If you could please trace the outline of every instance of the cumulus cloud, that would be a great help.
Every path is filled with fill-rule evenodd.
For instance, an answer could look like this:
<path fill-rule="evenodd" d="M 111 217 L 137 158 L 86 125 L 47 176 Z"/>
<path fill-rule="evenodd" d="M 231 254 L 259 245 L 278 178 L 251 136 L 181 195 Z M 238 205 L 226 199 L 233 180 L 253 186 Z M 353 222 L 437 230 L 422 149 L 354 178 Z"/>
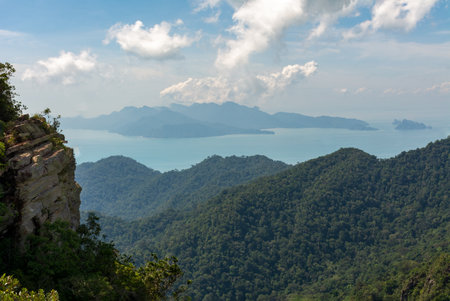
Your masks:
<path fill-rule="evenodd" d="M 243 77 L 223 76 L 199 78 L 190 78 L 184 81 L 171 86 L 161 91 L 160 94 L 163 97 L 170 97 L 177 101 L 190 103 L 195 102 L 199 103 L 206 102 L 214 102 L 221 103 L 227 101 L 234 101 L 241 102 L 251 98 L 266 98 L 282 91 L 299 80 L 311 76 L 317 69 L 317 63 L 312 61 L 302 65 L 297 64 L 285 66 L 281 72 L 271 73 L 271 74 Z"/>
<path fill-rule="evenodd" d="M 216 65 L 220 67 L 231 68 L 239 64 L 247 62 L 250 54 L 266 49 L 271 41 L 280 37 L 284 30 L 290 25 L 301 20 L 304 14 L 302 2 L 297 0 L 281 0 L 275 2 L 271 0 L 256 0 L 247 2 L 243 5 L 234 13 L 233 18 L 235 25 L 228 30 L 237 37 L 235 39 L 231 39 L 226 42 L 226 49 L 219 50 Z"/>
<path fill-rule="evenodd" d="M 448 82 L 443 82 L 439 84 L 434 85 L 431 87 L 426 89 L 426 91 L 430 92 L 431 91 L 436 91 L 442 93 L 450 93 L 450 81 L 446 81 Z"/>
<path fill-rule="evenodd" d="M 199 36 L 193 38 L 186 35 L 171 34 L 172 27 L 181 25 L 184 23 L 180 19 L 174 24 L 166 22 L 162 22 L 148 29 L 144 28 L 144 24 L 139 20 L 130 25 L 128 24 L 123 25 L 119 23 L 110 28 L 104 43 L 107 44 L 114 40 L 117 42 L 124 51 L 135 54 L 143 58 L 161 60 L 175 58 L 180 56 L 180 50 L 191 45 L 194 41 L 198 40 Z"/>
<path fill-rule="evenodd" d="M 269 96 L 273 95 L 277 91 L 283 90 L 294 82 L 301 78 L 308 77 L 314 73 L 317 69 L 317 62 L 312 61 L 302 65 L 297 65 L 299 64 L 285 66 L 281 72 L 273 73 L 269 75 L 257 75 L 256 78 L 265 86 L 265 90 L 262 96 Z"/>
<path fill-rule="evenodd" d="M 194 102 L 199 103 L 212 102 L 216 102 L 220 103 L 234 98 L 240 100 L 243 96 L 233 92 L 240 93 L 241 85 L 239 81 L 232 82 L 226 77 L 218 76 L 220 77 L 188 78 L 186 81 L 175 84 L 161 91 L 160 94 L 162 97 L 169 96 L 175 100 L 189 103 Z"/>
<path fill-rule="evenodd" d="M 431 9 L 439 0 L 377 0 L 375 4 L 372 8 L 372 16 L 370 20 L 367 20 L 361 23 L 354 28 L 344 33 L 344 38 L 349 39 L 363 36 L 381 29 L 398 29 L 406 31 L 410 31 L 429 13 Z"/>
<path fill-rule="evenodd" d="M 355 10 L 358 0 L 352 0 L 350 1 L 336 1 L 332 3 L 337 6 L 334 7 L 329 4 L 324 6 L 319 9 L 313 7 L 316 5 L 321 5 L 323 1 L 317 1 L 310 3 L 310 11 L 313 11 L 312 16 L 316 18 L 317 26 L 309 33 L 308 40 L 310 40 L 322 36 L 330 26 L 337 22 L 338 19 L 349 15 Z"/>
<path fill-rule="evenodd" d="M 85 50 L 86 51 L 81 51 L 79 55 L 69 52 L 62 51 L 58 57 L 51 57 L 46 60 L 39 60 L 34 67 L 25 70 L 22 76 L 22 80 L 35 80 L 39 82 L 45 82 L 52 79 L 59 80 L 65 85 L 67 85 L 75 83 L 78 77 L 91 71 L 97 66 L 96 57 Z"/>
<path fill-rule="evenodd" d="M 277 1 L 269 0 L 249 0 L 236 7 L 238 3 L 234 1 L 235 12 L 233 16 L 234 25 L 227 30 L 236 37 L 229 39 L 225 42 L 225 48 L 219 49 L 216 61 L 216 66 L 228 69 L 247 62 L 251 54 L 265 50 L 269 45 L 275 41 L 279 41 L 286 29 L 291 26 L 302 22 L 319 20 L 319 25 L 311 32 L 311 37 L 321 36 L 328 26 L 333 23 L 339 17 L 347 14 L 352 11 L 357 0 L 281 0 Z"/>

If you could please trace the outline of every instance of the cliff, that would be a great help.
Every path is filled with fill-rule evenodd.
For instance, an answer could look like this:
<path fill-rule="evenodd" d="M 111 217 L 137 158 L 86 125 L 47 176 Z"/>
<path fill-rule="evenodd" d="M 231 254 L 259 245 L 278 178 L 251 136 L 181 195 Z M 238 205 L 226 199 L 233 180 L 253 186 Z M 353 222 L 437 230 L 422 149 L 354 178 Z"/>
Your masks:
<path fill-rule="evenodd" d="M 1 201 L 0 206 L 0 237 L 14 237 L 15 241 L 22 245 L 26 236 L 37 231 L 45 222 L 50 221 L 63 220 L 68 222 L 73 230 L 79 225 L 80 215 L 79 211 L 81 187 L 74 181 L 75 162 L 73 151 L 64 145 L 64 136 L 56 131 L 52 126 L 46 123 L 44 118 L 23 116 L 12 126 L 7 129 L 3 138 L 5 146 L 3 165 L 0 169 L 0 179 L 3 192 L 0 190 Z"/>

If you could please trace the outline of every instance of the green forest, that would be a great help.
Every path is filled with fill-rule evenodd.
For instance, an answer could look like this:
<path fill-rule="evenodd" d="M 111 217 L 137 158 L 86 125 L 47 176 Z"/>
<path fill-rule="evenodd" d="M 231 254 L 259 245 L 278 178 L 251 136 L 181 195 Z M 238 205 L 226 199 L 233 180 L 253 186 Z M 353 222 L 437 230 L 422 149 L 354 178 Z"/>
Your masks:
<path fill-rule="evenodd" d="M 87 211 L 97 211 L 105 215 L 118 217 L 129 220 L 145 217 L 159 213 L 167 209 L 189 209 L 217 194 L 224 188 L 239 185 L 262 176 L 271 175 L 286 169 L 291 166 L 279 161 L 274 161 L 262 155 L 246 157 L 233 156 L 224 158 L 216 155 L 210 157 L 188 169 L 179 171 L 175 170 L 163 173 L 151 169 L 129 158 L 121 156 L 113 156 L 94 163 L 83 163 L 78 166 L 76 172 L 76 179 L 83 188 L 81 195 L 83 201 L 80 210 Z"/>
<path fill-rule="evenodd" d="M 159 173 L 125 157 L 112 157 L 99 162 L 80 165 L 77 177 L 85 189 L 82 198 L 84 209 L 99 211 L 100 219 L 92 212 L 83 214 L 84 223 L 74 232 L 65 221 L 46 224 L 27 238 L 20 250 L 11 235 L 0 239 L 0 300 L 144 300 L 185 299 L 206 300 L 450 300 L 450 209 L 450 136 L 416 150 L 404 152 L 393 158 L 382 160 L 357 149 L 347 148 L 322 157 L 292 166 L 260 156 L 224 158 L 213 156 L 187 170 Z M 8 64 L 0 64 L 0 81 L 1 131 L 7 128 L 22 113 L 23 105 L 15 99 L 14 87 L 9 82 L 15 68 Z M 4 164 L 5 154 L 4 143 L 0 143 L 0 164 Z M 3 199 L 4 190 L 2 178 L 0 195 Z"/>
<path fill-rule="evenodd" d="M 356 149 L 342 149 L 332 154 L 306 162 L 272 176 L 260 178 L 248 184 L 226 189 L 191 210 L 168 210 L 152 216 L 131 222 L 105 217 L 101 220 L 105 235 L 117 243 L 118 248 L 133 256 L 139 263 L 153 252 L 176 257 L 192 284 L 187 292 L 195 300 L 311 300 L 323 299 L 344 300 L 398 300 L 402 297 L 425 300 L 449 300 L 449 246 L 450 138 L 429 144 L 426 148 L 402 153 L 394 158 L 381 160 Z"/>

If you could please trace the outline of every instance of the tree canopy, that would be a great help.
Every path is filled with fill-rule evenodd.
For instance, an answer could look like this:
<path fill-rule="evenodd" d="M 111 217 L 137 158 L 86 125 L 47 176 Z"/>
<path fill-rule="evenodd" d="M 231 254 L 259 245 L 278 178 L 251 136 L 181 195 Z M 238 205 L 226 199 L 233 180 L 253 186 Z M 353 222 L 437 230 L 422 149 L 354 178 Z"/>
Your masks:
<path fill-rule="evenodd" d="M 11 83 L 11 79 L 15 71 L 14 67 L 9 63 L 0 63 L 0 121 L 8 122 L 17 118 L 21 113 L 25 106 L 14 98 L 18 95 L 15 92 L 15 87 Z"/>
<path fill-rule="evenodd" d="M 191 211 L 168 211 L 149 218 L 131 222 L 105 220 L 103 226 L 108 236 L 112 239 L 138 262 L 145 255 L 155 251 L 159 254 L 174 255 L 180 260 L 181 267 L 192 281 L 188 293 L 195 300 L 282 300 L 296 297 L 292 300 L 399 300 L 400 296 L 445 295 L 446 270 L 435 270 L 436 262 L 448 262 L 449 246 L 449 202 L 450 138 L 430 144 L 425 148 L 403 153 L 392 159 L 381 160 L 355 149 L 343 149 L 335 153 L 306 162 L 272 176 L 261 178 L 248 184 L 226 189 L 211 199 L 204 201 Z M 431 280 L 437 285 L 429 289 L 428 271 L 433 271 Z M 417 275 L 413 274 L 415 268 L 420 268 Z"/>

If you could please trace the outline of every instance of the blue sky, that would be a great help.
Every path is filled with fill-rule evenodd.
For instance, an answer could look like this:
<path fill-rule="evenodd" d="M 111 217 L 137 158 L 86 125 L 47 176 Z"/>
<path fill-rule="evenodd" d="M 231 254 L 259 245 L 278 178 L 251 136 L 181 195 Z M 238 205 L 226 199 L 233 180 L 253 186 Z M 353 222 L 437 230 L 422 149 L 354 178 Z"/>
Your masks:
<path fill-rule="evenodd" d="M 173 103 L 216 102 L 233 101 L 250 106 L 257 106 L 269 112 L 289 111 L 312 115 L 329 115 L 362 118 L 368 120 L 406 118 L 423 120 L 448 119 L 450 110 L 450 2 L 446 0 L 191 0 L 184 1 L 42 0 L 0 0 L 0 9 L 4 12 L 0 21 L 0 60 L 12 63 L 17 70 L 14 80 L 21 101 L 29 107 L 30 112 L 41 111 L 47 107 L 64 116 L 92 116 L 118 110 L 125 106 L 158 106 Z"/>

